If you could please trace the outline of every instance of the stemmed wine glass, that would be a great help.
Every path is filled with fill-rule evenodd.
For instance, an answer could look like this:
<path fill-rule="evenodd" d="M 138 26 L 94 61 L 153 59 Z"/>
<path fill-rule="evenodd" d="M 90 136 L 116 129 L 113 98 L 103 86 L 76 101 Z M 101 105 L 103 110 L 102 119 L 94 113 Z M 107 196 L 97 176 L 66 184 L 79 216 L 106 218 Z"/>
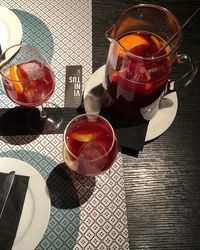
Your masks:
<path fill-rule="evenodd" d="M 53 93 L 55 86 L 55 77 L 52 69 L 47 61 L 38 48 L 30 44 L 19 44 L 10 47 L 1 55 L 0 60 L 0 73 L 2 77 L 2 82 L 6 95 L 15 103 L 23 107 L 31 108 L 29 114 L 28 121 L 31 129 L 36 130 L 42 123 L 43 132 L 49 132 L 55 130 L 59 127 L 62 122 L 62 113 L 59 107 L 52 103 L 47 101 Z M 32 121 L 36 118 L 33 118 L 36 111 L 39 112 L 39 121 Z M 52 112 L 53 109 L 56 112 Z"/>

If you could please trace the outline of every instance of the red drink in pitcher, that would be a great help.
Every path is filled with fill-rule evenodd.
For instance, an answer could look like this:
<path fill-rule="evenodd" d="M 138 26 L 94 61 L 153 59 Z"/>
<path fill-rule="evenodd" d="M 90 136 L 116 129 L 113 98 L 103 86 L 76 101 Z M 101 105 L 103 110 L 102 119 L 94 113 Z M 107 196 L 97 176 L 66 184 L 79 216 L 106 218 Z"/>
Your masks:
<path fill-rule="evenodd" d="M 9 98 L 14 102 L 22 106 L 33 107 L 38 106 L 44 103 L 52 94 L 54 90 L 55 84 L 55 77 L 53 71 L 47 66 L 36 60 L 27 61 L 19 64 L 12 64 L 4 73 L 4 77 L 3 82 L 6 93 Z"/>
<path fill-rule="evenodd" d="M 113 118 L 121 123 L 137 122 L 143 120 L 143 114 L 146 109 L 160 97 L 164 89 L 169 78 L 172 62 L 171 56 L 166 55 L 171 52 L 169 46 L 163 51 L 155 61 L 154 57 L 165 43 L 162 39 L 153 33 L 143 32 L 139 32 L 137 33 L 130 33 L 125 35 L 118 40 L 118 43 L 114 43 L 110 50 L 106 71 L 106 78 L 107 90 L 111 98 L 112 102 L 108 109 L 110 114 Z"/>
<path fill-rule="evenodd" d="M 116 158 L 118 150 L 116 138 L 113 130 L 111 126 L 106 119 L 100 116 L 94 115 L 85 115 L 85 114 L 77 117 L 72 120 L 67 127 L 64 134 L 64 160 L 69 168 L 76 172 L 86 175 L 90 176 L 97 175 L 105 171 L 110 168 Z"/>

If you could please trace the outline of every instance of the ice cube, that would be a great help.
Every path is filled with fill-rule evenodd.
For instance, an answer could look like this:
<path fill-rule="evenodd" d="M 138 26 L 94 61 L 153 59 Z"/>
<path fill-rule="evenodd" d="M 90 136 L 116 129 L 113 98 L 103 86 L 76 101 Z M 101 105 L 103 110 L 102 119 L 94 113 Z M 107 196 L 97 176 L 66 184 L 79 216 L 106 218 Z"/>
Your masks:
<path fill-rule="evenodd" d="M 44 77 L 43 66 L 42 68 L 42 63 L 36 60 L 31 60 L 31 61 L 23 63 L 19 65 L 18 66 L 19 71 L 23 74 L 27 76 L 26 77 L 30 80 L 33 80 L 40 79 Z"/>
<path fill-rule="evenodd" d="M 105 165 L 107 161 L 107 156 L 105 148 L 102 144 L 96 141 L 92 141 L 83 144 L 80 149 L 79 157 L 80 165 L 84 166 L 83 167 L 88 169 L 88 171 L 95 171 L 99 170 L 104 169 Z"/>
<path fill-rule="evenodd" d="M 29 84 L 25 86 L 24 91 L 24 96 L 27 102 L 30 103 L 34 104 L 35 103 L 40 103 L 46 98 L 45 89 L 41 87 L 41 86 L 37 84 L 37 81 L 30 81 L 30 83 Z"/>

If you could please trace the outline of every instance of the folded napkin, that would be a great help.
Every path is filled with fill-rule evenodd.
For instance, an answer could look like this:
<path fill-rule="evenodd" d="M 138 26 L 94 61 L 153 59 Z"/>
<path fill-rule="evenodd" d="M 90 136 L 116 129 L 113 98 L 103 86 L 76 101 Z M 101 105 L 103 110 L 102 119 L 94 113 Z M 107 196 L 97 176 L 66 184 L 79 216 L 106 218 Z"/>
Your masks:
<path fill-rule="evenodd" d="M 29 179 L 30 178 L 26 176 L 16 175 L 13 184 L 6 204 L 2 215 L 0 219 L 0 250 L 11 250 L 14 242 L 18 227 L 22 211 L 28 185 Z M 5 175 L 5 173 L 0 173 L 0 184 L 3 179 Z"/>
<path fill-rule="evenodd" d="M 135 125 L 122 127 L 114 128 L 117 139 L 122 148 L 122 151 L 126 152 L 128 154 L 129 154 L 128 151 L 129 152 L 134 155 L 137 156 L 138 151 L 142 151 L 145 141 L 146 134 L 148 126 L 148 122 L 143 122 L 145 123 L 137 124 Z M 134 154 L 134 150 L 135 152 L 137 154 Z"/>
<path fill-rule="evenodd" d="M 145 141 L 146 134 L 149 122 L 144 120 L 137 124 L 125 125 L 120 124 L 110 118 L 108 111 L 107 113 L 105 109 L 101 109 L 100 115 L 104 116 L 111 124 L 115 132 L 118 142 L 118 143 L 121 147 L 122 152 L 137 157 L 139 151 L 142 151 Z"/>

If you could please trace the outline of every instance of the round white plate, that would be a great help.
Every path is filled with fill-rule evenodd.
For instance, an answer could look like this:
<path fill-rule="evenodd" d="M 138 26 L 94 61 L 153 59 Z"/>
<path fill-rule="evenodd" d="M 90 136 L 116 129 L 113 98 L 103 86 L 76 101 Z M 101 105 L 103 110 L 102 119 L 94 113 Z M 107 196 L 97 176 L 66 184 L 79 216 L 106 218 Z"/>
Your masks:
<path fill-rule="evenodd" d="M 165 96 L 171 103 L 172 104 L 168 107 L 163 108 L 158 110 L 156 114 L 153 118 L 149 123 L 145 139 L 146 142 L 154 139 L 159 136 L 167 130 L 170 126 L 175 118 L 177 112 L 178 106 L 178 101 L 176 91 Z M 86 84 L 83 97 L 84 97 L 84 106 L 87 113 L 92 113 L 92 112 L 96 113 L 100 112 L 102 97 L 100 96 L 94 95 L 93 89 L 96 88 L 101 85 L 104 85 L 105 73 L 105 65 L 103 65 L 94 72 L 91 76 Z"/>
<path fill-rule="evenodd" d="M 43 178 L 36 169 L 27 163 L 18 159 L 12 158 L 8 158 L 0 158 L 0 172 L 7 173 L 14 170 L 17 174 L 26 176 L 30 176 L 26 195 L 22 212 L 16 236 L 12 250 L 24 250 L 26 249 L 31 250 L 35 249 L 38 244 L 41 240 L 47 227 L 50 215 L 50 210 L 51 206 L 50 199 L 46 183 Z"/>
<path fill-rule="evenodd" d="M 168 100 L 170 100 L 172 105 L 170 107 L 166 107 L 158 110 L 155 115 L 150 121 L 148 127 L 145 139 L 146 142 L 154 139 L 159 136 L 163 133 L 170 127 L 176 116 L 177 111 L 178 107 L 178 100 L 176 91 L 171 93 L 165 96 Z"/>
<path fill-rule="evenodd" d="M 23 31 L 22 33 L 22 26 L 20 21 L 16 14 L 6 7 L 0 6 L 0 42 L 2 50 L 3 53 L 7 48 L 8 48 L 13 45 L 21 43 Z M 5 56 L 7 57 L 6 59 L 10 58 L 13 55 Z"/>

